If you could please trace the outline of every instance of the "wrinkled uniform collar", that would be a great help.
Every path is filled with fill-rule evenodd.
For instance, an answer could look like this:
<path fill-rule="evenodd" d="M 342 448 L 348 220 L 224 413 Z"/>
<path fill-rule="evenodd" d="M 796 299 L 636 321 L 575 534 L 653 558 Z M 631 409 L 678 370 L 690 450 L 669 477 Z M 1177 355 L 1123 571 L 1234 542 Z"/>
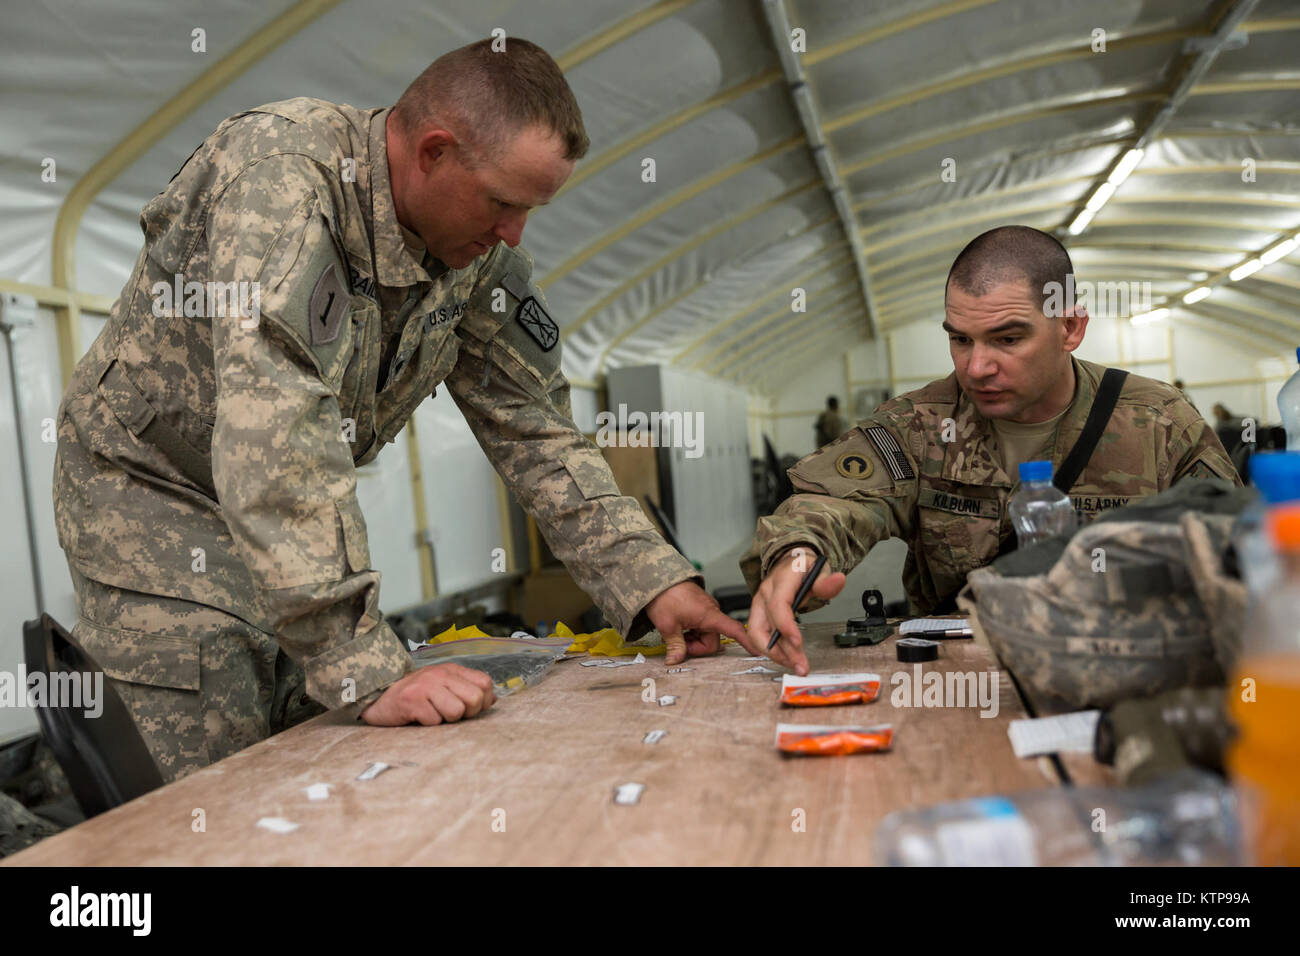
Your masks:
<path fill-rule="evenodd" d="M 375 266 L 380 284 L 392 287 L 400 287 L 432 282 L 433 278 L 408 250 L 395 210 L 389 173 L 386 140 L 386 121 L 391 111 L 390 107 L 378 111 L 371 118 L 369 132 L 369 181 L 371 201 L 371 222 L 376 262 Z"/>

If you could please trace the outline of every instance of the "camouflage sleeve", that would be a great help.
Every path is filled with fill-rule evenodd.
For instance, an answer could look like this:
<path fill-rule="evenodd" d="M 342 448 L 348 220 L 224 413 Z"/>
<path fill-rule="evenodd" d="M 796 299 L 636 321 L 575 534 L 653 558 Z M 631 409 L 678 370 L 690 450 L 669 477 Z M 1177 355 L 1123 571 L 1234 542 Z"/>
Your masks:
<path fill-rule="evenodd" d="M 700 578 L 694 568 L 656 532 L 634 499 L 622 495 L 602 454 L 578 430 L 571 417 L 568 383 L 561 372 L 559 332 L 538 289 L 530 283 L 531 263 L 525 253 L 500 245 L 488 262 L 471 298 L 469 311 L 458 327 L 459 358 L 446 383 L 482 448 L 515 496 L 536 520 L 546 540 L 580 586 L 630 641 L 651 629 L 642 609 L 656 596 L 674 584 Z"/>
<path fill-rule="evenodd" d="M 1205 421 L 1186 401 L 1179 399 L 1181 414 L 1175 416 L 1176 430 L 1170 444 L 1169 455 L 1171 471 L 1165 488 L 1184 477 L 1215 477 L 1227 480 L 1238 486 L 1242 485 L 1241 478 L 1214 430 Z"/>
<path fill-rule="evenodd" d="M 741 558 L 741 569 L 752 593 L 773 566 L 793 546 L 805 545 L 826 556 L 831 570 L 849 573 L 877 542 L 890 537 L 911 538 L 917 497 L 916 463 L 902 450 L 909 447 L 893 419 L 874 418 L 865 420 L 833 442 L 803 459 L 788 472 L 797 493 L 782 503 L 773 515 L 760 518 L 751 549 Z M 886 456 L 869 429 L 884 429 L 890 434 L 907 463 L 905 469 L 892 455 Z"/>
<path fill-rule="evenodd" d="M 350 448 L 343 435 L 336 388 L 352 349 L 346 282 L 319 196 L 324 194 L 323 175 L 301 155 L 278 155 L 259 161 L 240 174 L 215 204 L 207 227 L 212 281 L 257 281 L 259 315 L 211 318 L 218 397 L 212 445 L 213 478 L 221 508 L 239 553 L 275 621 L 277 639 L 285 651 L 304 666 L 309 696 L 333 709 L 363 701 L 413 668 L 407 653 L 378 608 L 379 573 L 371 568 L 365 526 L 355 493 L 356 481 Z"/>

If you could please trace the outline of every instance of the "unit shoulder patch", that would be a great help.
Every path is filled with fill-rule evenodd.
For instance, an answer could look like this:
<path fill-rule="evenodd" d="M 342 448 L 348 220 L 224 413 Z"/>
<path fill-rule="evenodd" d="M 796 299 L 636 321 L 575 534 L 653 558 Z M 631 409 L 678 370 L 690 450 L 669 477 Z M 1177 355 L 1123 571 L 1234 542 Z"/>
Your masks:
<path fill-rule="evenodd" d="M 840 456 L 837 460 L 835 466 L 838 473 L 845 478 L 854 479 L 864 479 L 870 477 L 874 470 L 874 466 L 870 459 L 863 455 L 854 453 L 849 453 Z"/>
<path fill-rule="evenodd" d="M 309 302 L 309 312 L 310 340 L 312 345 L 328 344 L 338 338 L 343 319 L 350 307 L 350 297 L 339 276 L 336 265 L 331 262 L 316 281 Z"/>
<path fill-rule="evenodd" d="M 531 295 L 522 300 L 515 313 L 515 319 L 538 345 L 546 352 L 551 351 L 559 341 L 559 330 L 557 324 L 537 298 Z"/>

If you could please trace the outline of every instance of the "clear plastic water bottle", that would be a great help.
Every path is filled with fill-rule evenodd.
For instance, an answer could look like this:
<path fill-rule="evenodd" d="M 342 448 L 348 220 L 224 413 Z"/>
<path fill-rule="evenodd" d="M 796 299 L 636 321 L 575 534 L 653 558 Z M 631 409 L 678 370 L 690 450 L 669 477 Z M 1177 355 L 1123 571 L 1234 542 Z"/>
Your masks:
<path fill-rule="evenodd" d="M 874 847 L 877 864 L 893 866 L 1055 866 L 1240 865 L 1245 858 L 1232 787 L 1215 774 L 1189 768 L 1168 775 L 1156 783 L 1140 788 L 1062 788 L 1038 790 L 1005 797 L 979 798 L 922 809 L 895 812 L 884 819 L 875 833 Z"/>
<path fill-rule="evenodd" d="M 1279 391 L 1277 401 L 1279 410 L 1286 433 L 1288 451 L 1300 451 L 1300 371 L 1296 371 L 1288 380 Z M 1300 348 L 1297 348 L 1297 361 L 1300 362 Z"/>
<path fill-rule="evenodd" d="M 1268 507 L 1288 502 L 1300 501 L 1300 452 L 1258 452 L 1248 459 L 1250 480 L 1259 493 L 1259 499 L 1242 510 L 1234 524 L 1231 537 L 1238 556 L 1238 565 L 1242 577 L 1252 597 L 1263 595 L 1279 580 L 1280 573 L 1277 555 L 1264 524 Z"/>
<path fill-rule="evenodd" d="M 1075 512 L 1068 496 L 1052 485 L 1053 467 L 1051 461 L 1034 461 L 1019 464 L 1021 486 L 1009 501 L 1009 512 L 1017 537 L 1019 546 L 1023 547 L 1051 537 L 1073 531 L 1077 523 Z"/>

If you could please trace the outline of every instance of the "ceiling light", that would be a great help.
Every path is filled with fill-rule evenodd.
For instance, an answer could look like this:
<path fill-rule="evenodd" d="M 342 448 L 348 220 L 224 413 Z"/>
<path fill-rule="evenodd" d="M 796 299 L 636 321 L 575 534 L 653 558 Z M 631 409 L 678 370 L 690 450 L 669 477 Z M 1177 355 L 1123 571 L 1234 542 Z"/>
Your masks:
<path fill-rule="evenodd" d="M 1233 269 L 1229 274 L 1230 281 L 1238 281 L 1251 275 L 1262 267 L 1261 261 L 1257 258 L 1253 258 Z"/>
<path fill-rule="evenodd" d="M 1109 182 L 1103 182 L 1089 199 L 1086 204 L 1086 208 L 1095 213 L 1115 193 L 1115 185 Z"/>
<path fill-rule="evenodd" d="M 1262 253 L 1259 258 L 1262 264 L 1270 264 L 1290 254 L 1297 247 L 1297 242 L 1295 238 L 1289 238 L 1279 243 Z"/>
<path fill-rule="evenodd" d="M 1145 325 L 1165 319 L 1171 311 L 1167 308 L 1159 308 L 1149 312 L 1136 315 L 1131 317 L 1130 322 L 1134 325 Z"/>
<path fill-rule="evenodd" d="M 1183 302 L 1187 304 L 1193 304 L 1202 300 L 1210 296 L 1212 289 L 1207 286 L 1202 286 L 1188 292 L 1183 298 Z"/>
<path fill-rule="evenodd" d="M 1109 177 L 1107 181 L 1114 186 L 1120 185 L 1129 175 L 1142 159 L 1144 154 L 1144 149 L 1130 149 L 1124 156 Z"/>
<path fill-rule="evenodd" d="M 1077 235 L 1084 231 L 1094 217 L 1095 211 L 1085 208 L 1078 215 L 1068 228 L 1069 235 Z"/>

